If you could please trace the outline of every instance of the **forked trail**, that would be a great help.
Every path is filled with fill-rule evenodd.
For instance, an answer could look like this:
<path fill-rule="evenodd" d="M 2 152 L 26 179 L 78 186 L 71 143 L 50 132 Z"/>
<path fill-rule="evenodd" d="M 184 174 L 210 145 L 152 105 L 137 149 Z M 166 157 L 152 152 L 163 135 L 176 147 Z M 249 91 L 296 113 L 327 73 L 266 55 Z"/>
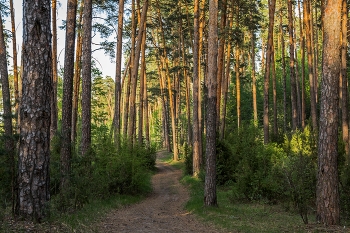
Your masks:
<path fill-rule="evenodd" d="M 97 232 L 128 232 L 132 233 L 137 232 L 160 232 L 164 233 L 167 232 L 171 233 L 178 232 L 178 233 L 189 232 L 213 233 L 220 232 L 212 226 L 199 221 L 190 213 L 184 209 L 184 205 L 188 201 L 189 195 L 188 191 L 180 184 L 179 180 L 181 176 L 181 170 L 175 168 L 166 163 L 160 161 L 159 159 L 165 156 L 166 152 L 157 152 L 157 173 L 152 177 L 153 193 L 147 198 L 140 203 L 124 208 L 113 211 L 106 216 L 98 226 Z"/>

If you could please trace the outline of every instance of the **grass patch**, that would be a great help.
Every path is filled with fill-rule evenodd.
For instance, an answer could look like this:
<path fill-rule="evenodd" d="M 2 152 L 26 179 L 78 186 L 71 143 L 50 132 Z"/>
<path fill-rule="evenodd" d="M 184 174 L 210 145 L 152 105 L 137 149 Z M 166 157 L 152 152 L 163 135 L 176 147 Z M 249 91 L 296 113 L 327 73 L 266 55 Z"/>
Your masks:
<path fill-rule="evenodd" d="M 232 187 L 221 187 L 217 189 L 218 207 L 204 207 L 203 203 L 204 191 L 204 185 L 199 179 L 188 176 L 184 176 L 182 182 L 190 188 L 191 197 L 186 206 L 187 210 L 197 215 L 206 222 L 213 223 L 220 229 L 224 229 L 224 231 L 232 232 L 253 233 L 257 232 L 261 233 L 300 232 L 348 232 L 348 228 L 339 226 L 325 227 L 314 222 L 315 216 L 310 216 L 310 224 L 305 225 L 297 212 L 290 211 L 286 211 L 282 205 L 272 205 L 261 202 L 239 202 L 232 199 Z"/>
<path fill-rule="evenodd" d="M 11 218 L 9 212 L 7 217 L 0 224 L 0 232 L 50 232 L 54 233 L 59 232 L 75 232 L 88 233 L 97 232 L 95 224 L 106 216 L 106 214 L 112 210 L 124 207 L 139 202 L 144 196 L 117 195 L 117 196 L 102 200 L 95 200 L 87 204 L 79 210 L 69 213 L 65 213 L 63 214 L 53 210 L 50 217 L 44 223 L 40 224 L 27 221 L 18 221 L 14 222 Z"/>

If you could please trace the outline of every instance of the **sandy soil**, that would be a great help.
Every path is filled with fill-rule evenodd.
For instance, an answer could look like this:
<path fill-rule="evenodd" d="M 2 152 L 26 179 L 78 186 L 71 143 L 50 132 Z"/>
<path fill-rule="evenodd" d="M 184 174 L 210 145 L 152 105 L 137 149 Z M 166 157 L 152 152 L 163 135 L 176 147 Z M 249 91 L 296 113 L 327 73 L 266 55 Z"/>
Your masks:
<path fill-rule="evenodd" d="M 166 163 L 160 161 L 159 159 L 165 155 L 164 151 L 157 154 L 157 165 L 158 172 L 153 176 L 152 181 L 154 191 L 151 195 L 140 203 L 128 207 L 113 211 L 110 213 L 98 224 L 97 229 L 98 232 L 126 232 L 130 233 L 141 232 L 160 232 L 164 233 L 167 232 L 172 233 L 179 232 L 198 232 L 209 233 L 220 232 L 207 224 L 199 221 L 195 216 L 185 210 L 184 207 L 189 198 L 189 194 L 185 187 L 179 182 L 182 171 L 173 167 Z"/>

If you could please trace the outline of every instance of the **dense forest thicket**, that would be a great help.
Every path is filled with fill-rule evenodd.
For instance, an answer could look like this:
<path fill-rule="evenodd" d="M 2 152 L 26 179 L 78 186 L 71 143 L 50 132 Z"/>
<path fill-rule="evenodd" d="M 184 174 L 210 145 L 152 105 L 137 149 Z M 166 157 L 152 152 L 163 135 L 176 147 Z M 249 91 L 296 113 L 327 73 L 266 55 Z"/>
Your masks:
<path fill-rule="evenodd" d="M 299 212 L 304 222 L 308 223 L 310 214 L 316 214 L 317 221 L 329 225 L 336 225 L 349 220 L 350 200 L 348 75 L 348 8 L 346 0 L 313 1 L 309 0 L 221 0 L 174 0 L 67 0 L 67 17 L 62 28 L 57 28 L 56 15 L 58 1 L 54 0 L 23 1 L 23 35 L 19 35 L 15 27 L 13 0 L 0 0 L 0 70 L 3 101 L 1 105 L 0 214 L 10 212 L 22 218 L 38 221 L 45 220 L 50 211 L 70 212 L 80 208 L 91 200 L 117 194 L 137 194 L 151 191 L 149 179 L 155 165 L 155 151 L 161 147 L 173 152 L 173 160 L 185 160 L 187 173 L 203 180 L 205 189 L 204 202 L 205 206 L 217 206 L 216 186 L 226 186 L 232 189 L 232 199 L 239 201 L 265 201 L 271 204 L 281 204 Z M 102 38 L 100 48 L 115 61 L 115 77 L 103 77 L 91 48 L 91 37 L 97 35 Z M 65 30 L 64 68 L 58 70 L 57 30 Z M 3 28 L 4 20 L 11 21 L 12 28 Z M 16 37 L 23 37 L 23 45 L 16 45 Z M 22 47 L 21 59 L 17 57 L 17 47 Z M 13 50 L 7 51 L 11 42 Z"/>

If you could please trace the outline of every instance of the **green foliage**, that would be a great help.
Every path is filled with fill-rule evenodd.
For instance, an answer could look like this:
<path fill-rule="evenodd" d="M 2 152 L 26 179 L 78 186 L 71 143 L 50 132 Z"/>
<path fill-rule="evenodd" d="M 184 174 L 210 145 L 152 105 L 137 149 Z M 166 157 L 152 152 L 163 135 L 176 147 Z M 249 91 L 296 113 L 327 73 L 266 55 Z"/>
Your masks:
<path fill-rule="evenodd" d="M 71 169 L 69 187 L 66 193 L 59 191 L 59 183 L 61 178 L 59 149 L 60 143 L 59 137 L 55 138 L 52 145 L 51 172 L 51 185 L 52 193 L 55 194 L 51 203 L 53 208 L 63 212 L 71 212 L 80 209 L 93 200 L 100 199 L 105 199 L 117 194 L 138 195 L 146 194 L 151 191 L 150 176 L 155 167 L 155 149 L 136 146 L 131 147 L 128 143 L 123 143 L 119 150 L 117 149 L 109 135 L 108 128 L 101 126 L 93 129 L 94 140 L 92 150 L 84 157 L 80 156 L 78 152 L 74 152 L 71 162 Z"/>

